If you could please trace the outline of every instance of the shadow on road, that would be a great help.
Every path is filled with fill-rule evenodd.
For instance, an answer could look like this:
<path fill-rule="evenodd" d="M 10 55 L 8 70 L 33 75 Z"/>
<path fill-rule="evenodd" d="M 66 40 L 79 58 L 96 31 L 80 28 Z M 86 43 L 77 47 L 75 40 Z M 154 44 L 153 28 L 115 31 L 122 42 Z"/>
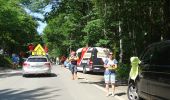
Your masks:
<path fill-rule="evenodd" d="M 78 81 L 79 80 L 85 79 L 85 78 L 78 77 Z"/>
<path fill-rule="evenodd" d="M 22 73 L 2 73 L 4 74 L 0 74 L 0 78 L 4 78 L 17 76 L 22 76 Z"/>
<path fill-rule="evenodd" d="M 105 74 L 101 72 L 87 72 L 86 74 L 92 75 L 96 75 L 103 76 Z M 79 73 L 84 73 L 80 71 L 79 71 Z"/>
<path fill-rule="evenodd" d="M 22 89 L 6 89 L 0 90 L 0 100 L 48 100 L 54 97 L 61 96 L 59 95 L 49 95 L 53 93 L 54 92 L 62 90 L 60 89 L 52 90 L 48 90 L 51 88 L 45 87 L 41 87 L 43 88 L 39 88 L 31 90 L 25 90 L 21 88 Z"/>
<path fill-rule="evenodd" d="M 119 93 L 115 93 L 115 95 L 119 96 L 126 95 L 126 93 L 125 92 L 121 92 Z"/>
<path fill-rule="evenodd" d="M 54 73 L 50 73 L 52 74 L 34 74 L 28 75 L 24 75 L 24 77 L 29 78 L 38 78 L 51 77 L 56 77 L 58 76 Z"/>
<path fill-rule="evenodd" d="M 29 78 L 38 78 L 43 77 L 41 78 L 46 77 L 56 77 L 58 76 L 54 73 L 50 73 L 52 74 L 33 74 L 24 76 L 24 77 Z M 0 74 L 0 78 L 14 77 L 17 76 L 22 76 L 22 73 L 20 72 L 18 73 L 6 73 Z"/>
<path fill-rule="evenodd" d="M 102 79 L 101 81 L 93 82 L 94 81 L 85 82 L 81 82 L 79 83 L 86 84 L 94 84 L 98 85 L 102 87 L 105 87 L 105 83 Z M 121 86 L 127 86 L 128 84 L 127 83 L 123 81 L 124 82 L 120 81 L 116 81 L 116 87 Z"/>
<path fill-rule="evenodd" d="M 104 87 L 105 85 L 103 81 L 99 81 L 97 82 L 79 82 L 82 84 L 94 84 Z"/>

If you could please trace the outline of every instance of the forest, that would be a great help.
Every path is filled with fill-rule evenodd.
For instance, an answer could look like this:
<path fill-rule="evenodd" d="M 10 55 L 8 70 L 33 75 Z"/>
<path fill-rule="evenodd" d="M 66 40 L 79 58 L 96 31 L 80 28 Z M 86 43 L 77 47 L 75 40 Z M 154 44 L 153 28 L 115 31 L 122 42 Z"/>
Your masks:
<path fill-rule="evenodd" d="M 75 50 L 82 47 L 91 46 L 96 46 L 105 47 L 110 49 L 116 53 L 116 57 L 119 61 L 125 63 L 129 63 L 130 56 L 139 56 L 146 47 L 152 43 L 166 40 L 170 39 L 170 0 L 53 0 L 51 2 L 52 8 L 51 12 L 45 14 L 45 19 L 48 23 L 43 33 L 43 38 L 46 44 L 47 43 L 50 50 L 50 54 L 55 55 L 68 54 L 70 50 Z"/>
<path fill-rule="evenodd" d="M 129 64 L 130 57 L 135 56 L 139 56 L 147 46 L 155 42 L 164 41 L 170 39 L 170 0 L 0 0 L 0 48 L 9 54 L 22 51 L 27 52 L 28 50 L 27 46 L 31 43 L 36 44 L 40 43 L 42 44 L 46 44 L 49 50 L 49 54 L 51 57 L 55 57 L 64 55 L 68 56 L 71 50 L 76 50 L 82 47 L 91 47 L 95 46 L 104 47 L 108 48 L 116 54 L 116 59 L 118 59 L 120 63 Z M 47 25 L 42 34 L 38 34 L 37 31 L 38 24 L 37 21 L 47 22 Z M 28 14 L 25 10 L 26 8 L 33 12 L 37 12 L 43 14 L 45 18 L 43 19 L 36 18 Z M 47 6 L 51 8 L 50 12 L 45 12 L 44 9 Z"/>

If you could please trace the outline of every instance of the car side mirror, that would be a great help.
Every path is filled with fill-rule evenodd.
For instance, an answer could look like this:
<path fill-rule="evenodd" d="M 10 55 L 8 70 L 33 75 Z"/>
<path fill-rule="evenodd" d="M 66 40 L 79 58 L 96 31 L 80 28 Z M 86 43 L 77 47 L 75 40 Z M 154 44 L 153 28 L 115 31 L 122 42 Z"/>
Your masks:
<path fill-rule="evenodd" d="M 139 65 L 144 65 L 146 63 L 142 60 Z"/>

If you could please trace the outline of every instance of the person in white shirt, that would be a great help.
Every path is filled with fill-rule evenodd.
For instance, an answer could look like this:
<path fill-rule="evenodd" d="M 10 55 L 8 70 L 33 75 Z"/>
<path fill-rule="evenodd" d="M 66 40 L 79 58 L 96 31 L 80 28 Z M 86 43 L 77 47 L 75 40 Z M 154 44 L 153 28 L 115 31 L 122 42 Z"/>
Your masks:
<path fill-rule="evenodd" d="M 111 95 L 109 93 L 109 84 L 113 85 L 112 86 L 112 91 L 111 96 L 114 96 L 115 86 L 115 70 L 117 67 L 117 63 L 118 63 L 116 59 L 114 59 L 113 54 L 111 51 L 108 56 L 110 56 L 105 60 L 104 65 L 105 69 L 104 76 L 106 87 L 107 92 L 106 96 L 107 96 Z"/>

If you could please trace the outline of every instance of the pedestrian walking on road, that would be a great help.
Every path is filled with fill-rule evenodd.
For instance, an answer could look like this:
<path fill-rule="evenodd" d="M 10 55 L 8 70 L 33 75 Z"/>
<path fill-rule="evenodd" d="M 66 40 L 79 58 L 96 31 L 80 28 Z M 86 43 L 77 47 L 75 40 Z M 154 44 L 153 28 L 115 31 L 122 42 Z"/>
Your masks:
<path fill-rule="evenodd" d="M 61 64 L 59 62 L 59 57 L 56 57 L 56 65 L 57 65 Z"/>
<path fill-rule="evenodd" d="M 19 65 L 19 60 L 20 60 L 18 56 L 19 55 L 13 54 L 12 55 L 12 59 L 13 65 L 13 69 L 17 69 L 17 68 Z"/>
<path fill-rule="evenodd" d="M 72 74 L 72 80 L 79 78 L 77 76 L 77 60 L 80 59 L 76 56 L 76 52 L 72 51 L 69 58 L 70 66 L 70 68 L 69 68 Z"/>
<path fill-rule="evenodd" d="M 60 60 L 60 64 L 61 64 L 63 68 L 64 66 L 64 62 L 67 58 L 64 56 L 62 56 Z"/>
<path fill-rule="evenodd" d="M 116 59 L 114 57 L 112 52 L 110 52 L 104 63 L 105 70 L 104 75 L 105 82 L 106 86 L 105 87 L 107 92 L 106 95 L 107 96 L 111 95 L 109 93 L 109 87 L 110 83 L 112 87 L 112 91 L 111 96 L 114 96 L 115 88 L 115 78 L 116 74 L 115 76 L 115 70 L 117 67 L 117 63 L 118 63 Z"/>

